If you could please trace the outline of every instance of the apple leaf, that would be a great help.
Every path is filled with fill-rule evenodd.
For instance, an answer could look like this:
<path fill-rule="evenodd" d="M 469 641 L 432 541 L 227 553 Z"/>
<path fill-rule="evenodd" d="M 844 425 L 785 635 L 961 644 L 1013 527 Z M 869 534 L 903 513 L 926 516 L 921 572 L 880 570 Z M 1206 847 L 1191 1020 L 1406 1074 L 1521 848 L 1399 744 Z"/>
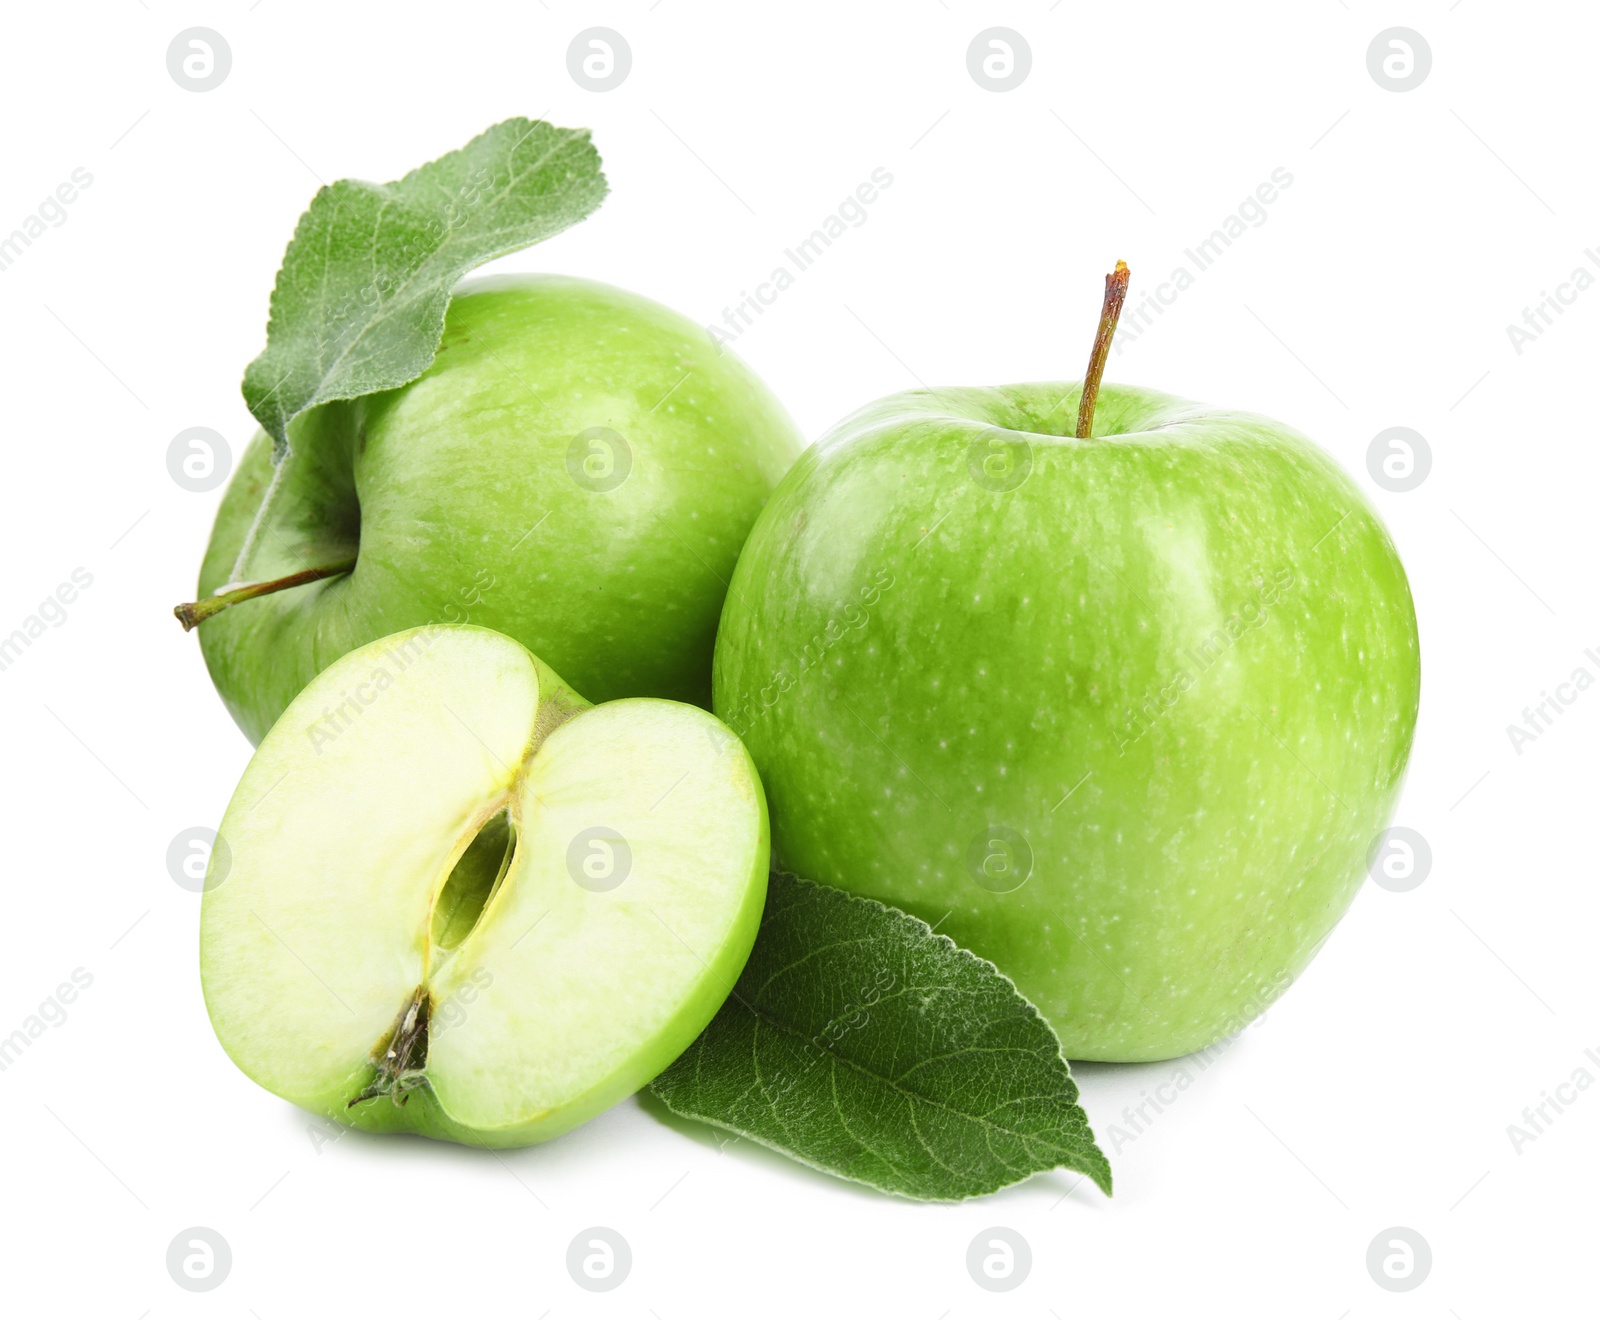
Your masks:
<path fill-rule="evenodd" d="M 900 910 L 795 877 L 774 872 L 758 940 L 737 986 L 702 1035 L 653 1082 L 652 1090 L 674 1113 L 729 1129 L 820 1170 L 914 1200 L 951 1201 L 986 1194 L 1058 1166 L 1082 1172 L 1110 1194 L 1111 1168 L 1094 1139 L 1059 1044 L 1041 1015 L 996 968 Z"/>
<path fill-rule="evenodd" d="M 246 369 L 242 389 L 250 411 L 274 440 L 274 461 L 281 461 L 289 446 L 288 429 L 293 418 L 311 406 L 402 386 L 426 370 L 438 350 L 451 289 L 471 268 L 550 237 L 586 217 L 602 202 L 608 188 L 587 130 L 558 128 L 546 122 L 514 117 L 495 125 L 464 146 L 386 185 L 344 179 L 321 189 L 298 223 L 274 285 L 266 348 Z"/>

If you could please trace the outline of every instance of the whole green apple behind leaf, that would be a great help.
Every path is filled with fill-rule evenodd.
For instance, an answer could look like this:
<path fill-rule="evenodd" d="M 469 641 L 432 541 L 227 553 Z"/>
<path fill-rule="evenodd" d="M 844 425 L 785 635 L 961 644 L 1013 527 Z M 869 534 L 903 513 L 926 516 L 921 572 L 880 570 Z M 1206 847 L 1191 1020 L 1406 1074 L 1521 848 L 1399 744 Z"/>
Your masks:
<path fill-rule="evenodd" d="M 906 909 L 999 966 L 1050 1019 L 1069 1058 L 1134 1061 L 1180 1056 L 1241 1028 L 1289 985 L 1351 902 L 1402 782 L 1419 701 L 1418 639 L 1408 583 L 1389 535 L 1358 489 L 1321 450 L 1283 424 L 1131 387 L 1105 386 L 1081 439 L 1073 433 L 1083 387 L 1054 383 L 910 392 L 866 406 L 803 455 L 757 521 L 732 581 L 716 649 L 715 709 L 749 747 L 770 796 L 775 857 L 787 868 Z"/>
<path fill-rule="evenodd" d="M 745 750 L 707 711 L 648 698 L 592 706 L 516 642 L 483 628 L 430 626 L 383 639 L 340 657 L 295 699 L 256 751 L 220 824 L 201 903 L 201 968 L 207 1008 L 220 1042 L 241 1069 L 265 1088 L 309 1110 L 369 1131 L 411 1131 L 479 1146 L 523 1145 L 559 1135 L 644 1085 L 694 1041 L 734 986 L 757 936 L 768 876 L 768 828 L 761 787 Z"/>
<path fill-rule="evenodd" d="M 749 527 L 801 444 L 782 407 L 749 369 L 687 319 L 645 298 L 593 282 L 554 276 L 518 276 L 464 284 L 449 305 L 439 355 L 420 377 L 402 388 L 312 408 L 290 425 L 291 452 L 275 471 L 269 437 L 257 435 L 226 492 L 200 574 L 200 600 L 247 582 L 281 588 L 204 618 L 199 637 L 211 677 L 240 727 L 256 743 L 310 679 L 343 654 L 382 636 L 420 624 L 463 622 L 487 626 L 519 640 L 596 701 L 638 695 L 709 704 L 712 643 L 729 577 Z"/>

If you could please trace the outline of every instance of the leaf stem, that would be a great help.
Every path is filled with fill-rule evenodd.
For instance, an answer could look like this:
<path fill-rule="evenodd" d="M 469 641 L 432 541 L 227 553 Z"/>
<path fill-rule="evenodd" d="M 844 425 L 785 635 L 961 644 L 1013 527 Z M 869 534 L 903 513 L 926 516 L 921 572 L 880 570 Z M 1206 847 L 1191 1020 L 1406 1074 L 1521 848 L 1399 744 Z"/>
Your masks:
<path fill-rule="evenodd" d="M 1075 434 L 1078 439 L 1090 439 L 1094 412 L 1104 370 L 1129 284 L 1130 272 L 1126 264 L 1119 259 L 1113 272 L 1105 276 L 1105 290 L 1101 315 L 1082 390 Z"/>
<path fill-rule="evenodd" d="M 207 619 L 238 603 L 309 583 L 350 573 L 357 563 L 355 556 L 333 564 L 300 571 L 269 581 L 250 583 L 199 601 L 175 606 L 174 613 L 187 633 Z"/>
<path fill-rule="evenodd" d="M 244 578 L 248 561 L 276 496 L 282 485 L 287 465 L 293 459 L 293 450 L 287 450 L 280 456 L 274 454 L 272 475 L 262 499 L 257 508 L 241 545 L 228 580 L 237 581 Z"/>

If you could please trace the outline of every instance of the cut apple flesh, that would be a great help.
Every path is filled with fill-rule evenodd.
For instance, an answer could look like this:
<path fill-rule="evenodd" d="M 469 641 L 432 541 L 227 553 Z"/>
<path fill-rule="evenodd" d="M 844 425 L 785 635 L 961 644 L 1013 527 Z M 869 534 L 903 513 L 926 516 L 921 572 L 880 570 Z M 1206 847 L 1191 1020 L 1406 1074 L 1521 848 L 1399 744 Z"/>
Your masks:
<path fill-rule="evenodd" d="M 638 1089 L 686 1048 L 729 994 L 752 947 L 764 900 L 768 862 L 768 819 L 758 777 L 740 742 L 702 709 L 649 698 L 590 706 L 519 644 L 486 629 L 427 627 L 385 638 L 340 658 L 305 689 L 259 746 L 224 816 L 202 907 L 201 956 L 206 1003 L 220 1042 L 244 1072 L 267 1089 L 308 1109 L 369 1130 L 406 1130 L 479 1145 L 521 1145 L 558 1135 Z"/>

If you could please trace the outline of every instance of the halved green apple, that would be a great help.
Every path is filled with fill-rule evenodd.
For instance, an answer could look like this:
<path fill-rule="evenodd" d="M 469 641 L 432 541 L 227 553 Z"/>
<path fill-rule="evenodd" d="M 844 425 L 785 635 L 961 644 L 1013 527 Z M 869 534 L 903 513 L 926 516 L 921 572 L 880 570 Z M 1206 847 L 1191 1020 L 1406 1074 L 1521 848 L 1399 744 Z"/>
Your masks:
<path fill-rule="evenodd" d="M 765 896 L 770 835 L 762 787 L 741 742 L 705 710 L 664 700 L 625 699 L 593 707 L 518 643 L 481 627 L 422 627 L 379 640 L 337 659 L 296 698 L 257 749 L 224 816 L 202 902 L 201 961 L 206 1004 L 220 1042 L 242 1070 L 265 1088 L 307 1109 L 369 1131 L 409 1131 L 481 1146 L 519 1146 L 559 1135 L 640 1088 L 688 1046 L 731 991 L 753 945 Z"/>

